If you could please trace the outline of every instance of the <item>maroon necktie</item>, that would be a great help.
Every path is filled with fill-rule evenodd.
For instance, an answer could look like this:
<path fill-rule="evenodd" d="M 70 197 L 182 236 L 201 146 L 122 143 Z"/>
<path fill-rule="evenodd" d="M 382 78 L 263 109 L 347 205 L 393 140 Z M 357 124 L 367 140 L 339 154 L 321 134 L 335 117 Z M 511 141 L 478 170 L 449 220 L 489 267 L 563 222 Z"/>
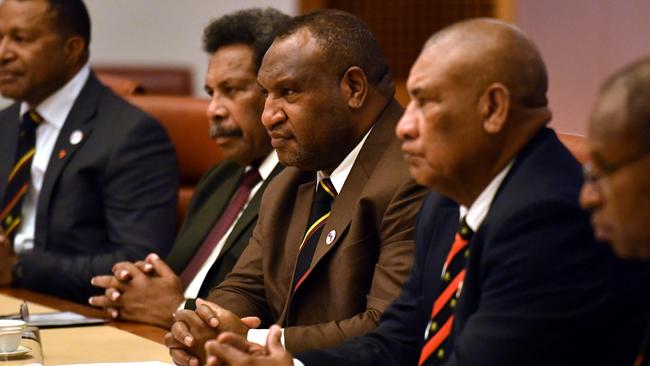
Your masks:
<path fill-rule="evenodd" d="M 187 287 L 205 263 L 225 234 L 239 215 L 247 202 L 253 187 L 262 179 L 257 169 L 253 168 L 246 172 L 238 189 L 225 210 L 205 239 L 202 245 L 185 268 L 180 276 L 184 287 Z"/>

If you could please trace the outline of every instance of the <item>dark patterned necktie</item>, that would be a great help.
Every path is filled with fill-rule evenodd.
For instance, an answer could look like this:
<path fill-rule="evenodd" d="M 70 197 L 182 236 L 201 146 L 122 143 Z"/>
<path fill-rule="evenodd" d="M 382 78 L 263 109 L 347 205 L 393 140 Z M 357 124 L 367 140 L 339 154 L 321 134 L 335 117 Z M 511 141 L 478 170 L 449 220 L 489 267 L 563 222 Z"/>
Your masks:
<path fill-rule="evenodd" d="M 454 311 L 458 303 L 466 272 L 466 263 L 469 256 L 469 241 L 473 232 L 463 219 L 444 264 L 441 277 L 444 284 L 433 305 L 430 321 L 425 332 L 425 342 L 417 365 L 439 365 L 443 363 L 447 354 L 445 344 L 451 333 L 454 317 Z"/>
<path fill-rule="evenodd" d="M 309 268 L 323 229 L 330 215 L 332 203 L 337 194 L 336 190 L 331 182 L 329 178 L 323 178 L 320 182 L 313 198 L 308 225 L 299 248 L 299 251 L 292 287 L 294 293 L 309 274 Z"/>
<path fill-rule="evenodd" d="M 237 191 L 229 203 L 227 207 L 205 239 L 202 245 L 182 272 L 180 277 L 183 284 L 186 288 L 194 278 L 205 263 L 225 234 L 233 224 L 248 201 L 251 192 L 254 186 L 262 179 L 258 170 L 254 168 L 246 172 Z"/>
<path fill-rule="evenodd" d="M 22 208 L 22 204 L 29 188 L 32 162 L 35 153 L 36 135 L 36 130 L 38 126 L 44 119 L 34 111 L 28 111 L 23 117 L 19 129 L 19 133 L 16 154 L 16 159 L 8 177 L 7 186 L 2 204 L 0 214 L 0 224 L 4 232 L 12 241 L 22 221 L 21 212 Z"/>

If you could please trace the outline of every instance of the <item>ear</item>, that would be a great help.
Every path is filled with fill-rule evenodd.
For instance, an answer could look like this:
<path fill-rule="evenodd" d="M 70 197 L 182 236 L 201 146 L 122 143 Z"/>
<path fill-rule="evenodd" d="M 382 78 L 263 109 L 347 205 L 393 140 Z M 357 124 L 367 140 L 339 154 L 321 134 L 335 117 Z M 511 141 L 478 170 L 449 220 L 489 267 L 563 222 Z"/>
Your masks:
<path fill-rule="evenodd" d="M 487 87 L 479 100 L 480 105 L 479 106 L 482 117 L 484 130 L 489 134 L 496 134 L 502 131 L 506 123 L 509 111 L 510 97 L 508 89 L 503 84 L 494 83 Z"/>
<path fill-rule="evenodd" d="M 66 61 L 69 65 L 73 65 L 79 63 L 82 59 L 85 53 L 85 42 L 82 37 L 76 36 L 72 36 L 67 39 L 64 44 L 64 49 Z"/>
<path fill-rule="evenodd" d="M 362 107 L 365 101 L 368 89 L 368 82 L 364 70 L 357 66 L 352 66 L 346 70 L 341 79 L 340 84 L 341 89 L 349 107 L 352 109 L 358 109 Z"/>

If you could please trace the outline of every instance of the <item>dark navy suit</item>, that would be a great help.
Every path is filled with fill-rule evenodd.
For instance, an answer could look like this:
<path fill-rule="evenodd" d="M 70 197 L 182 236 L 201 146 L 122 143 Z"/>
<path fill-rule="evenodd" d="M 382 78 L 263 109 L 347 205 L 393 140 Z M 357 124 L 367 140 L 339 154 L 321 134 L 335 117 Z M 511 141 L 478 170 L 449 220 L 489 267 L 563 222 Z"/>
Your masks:
<path fill-rule="evenodd" d="M 486 217 L 472 238 L 465 282 L 455 315 L 446 364 L 480 366 L 535 365 L 630 365 L 638 351 L 646 322 L 650 291 L 648 266 L 623 262 L 615 258 L 608 247 L 594 241 L 587 215 L 578 207 L 578 195 L 582 180 L 579 165 L 551 130 L 545 128 L 520 152 L 498 191 Z M 307 365 L 416 365 L 434 300 L 440 291 L 442 266 L 459 225 L 458 205 L 437 193 L 431 193 L 425 201 L 418 218 L 416 244 L 416 260 L 410 277 L 401 295 L 384 314 L 376 331 L 326 351 L 312 351 L 296 356 Z"/>

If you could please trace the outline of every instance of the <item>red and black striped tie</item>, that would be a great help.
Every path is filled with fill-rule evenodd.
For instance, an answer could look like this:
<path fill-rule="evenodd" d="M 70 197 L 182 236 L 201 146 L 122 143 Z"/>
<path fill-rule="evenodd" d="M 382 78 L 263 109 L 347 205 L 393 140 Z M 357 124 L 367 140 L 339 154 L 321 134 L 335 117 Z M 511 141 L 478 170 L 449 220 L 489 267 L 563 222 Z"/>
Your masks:
<path fill-rule="evenodd" d="M 36 130 L 38 126 L 44 119 L 34 111 L 25 112 L 20 125 L 16 155 L 16 160 L 9 175 L 6 189 L 0 212 L 0 224 L 5 234 L 13 241 L 15 234 L 21 223 L 21 215 L 22 203 L 29 187 L 32 161 L 35 153 L 36 134 Z"/>
<path fill-rule="evenodd" d="M 444 284 L 433 305 L 430 321 L 425 332 L 425 342 L 417 365 L 439 365 L 443 364 L 449 350 L 446 349 L 445 344 L 451 333 L 454 317 L 454 311 L 458 303 L 466 271 L 466 263 L 470 253 L 468 246 L 472 231 L 463 219 L 444 264 L 441 277 Z"/>
<path fill-rule="evenodd" d="M 332 202 L 337 194 L 336 190 L 331 182 L 329 178 L 323 178 L 320 182 L 313 199 L 307 229 L 300 245 L 298 258 L 297 260 L 292 289 L 294 293 L 309 274 L 310 265 L 323 229 L 330 215 Z"/>

